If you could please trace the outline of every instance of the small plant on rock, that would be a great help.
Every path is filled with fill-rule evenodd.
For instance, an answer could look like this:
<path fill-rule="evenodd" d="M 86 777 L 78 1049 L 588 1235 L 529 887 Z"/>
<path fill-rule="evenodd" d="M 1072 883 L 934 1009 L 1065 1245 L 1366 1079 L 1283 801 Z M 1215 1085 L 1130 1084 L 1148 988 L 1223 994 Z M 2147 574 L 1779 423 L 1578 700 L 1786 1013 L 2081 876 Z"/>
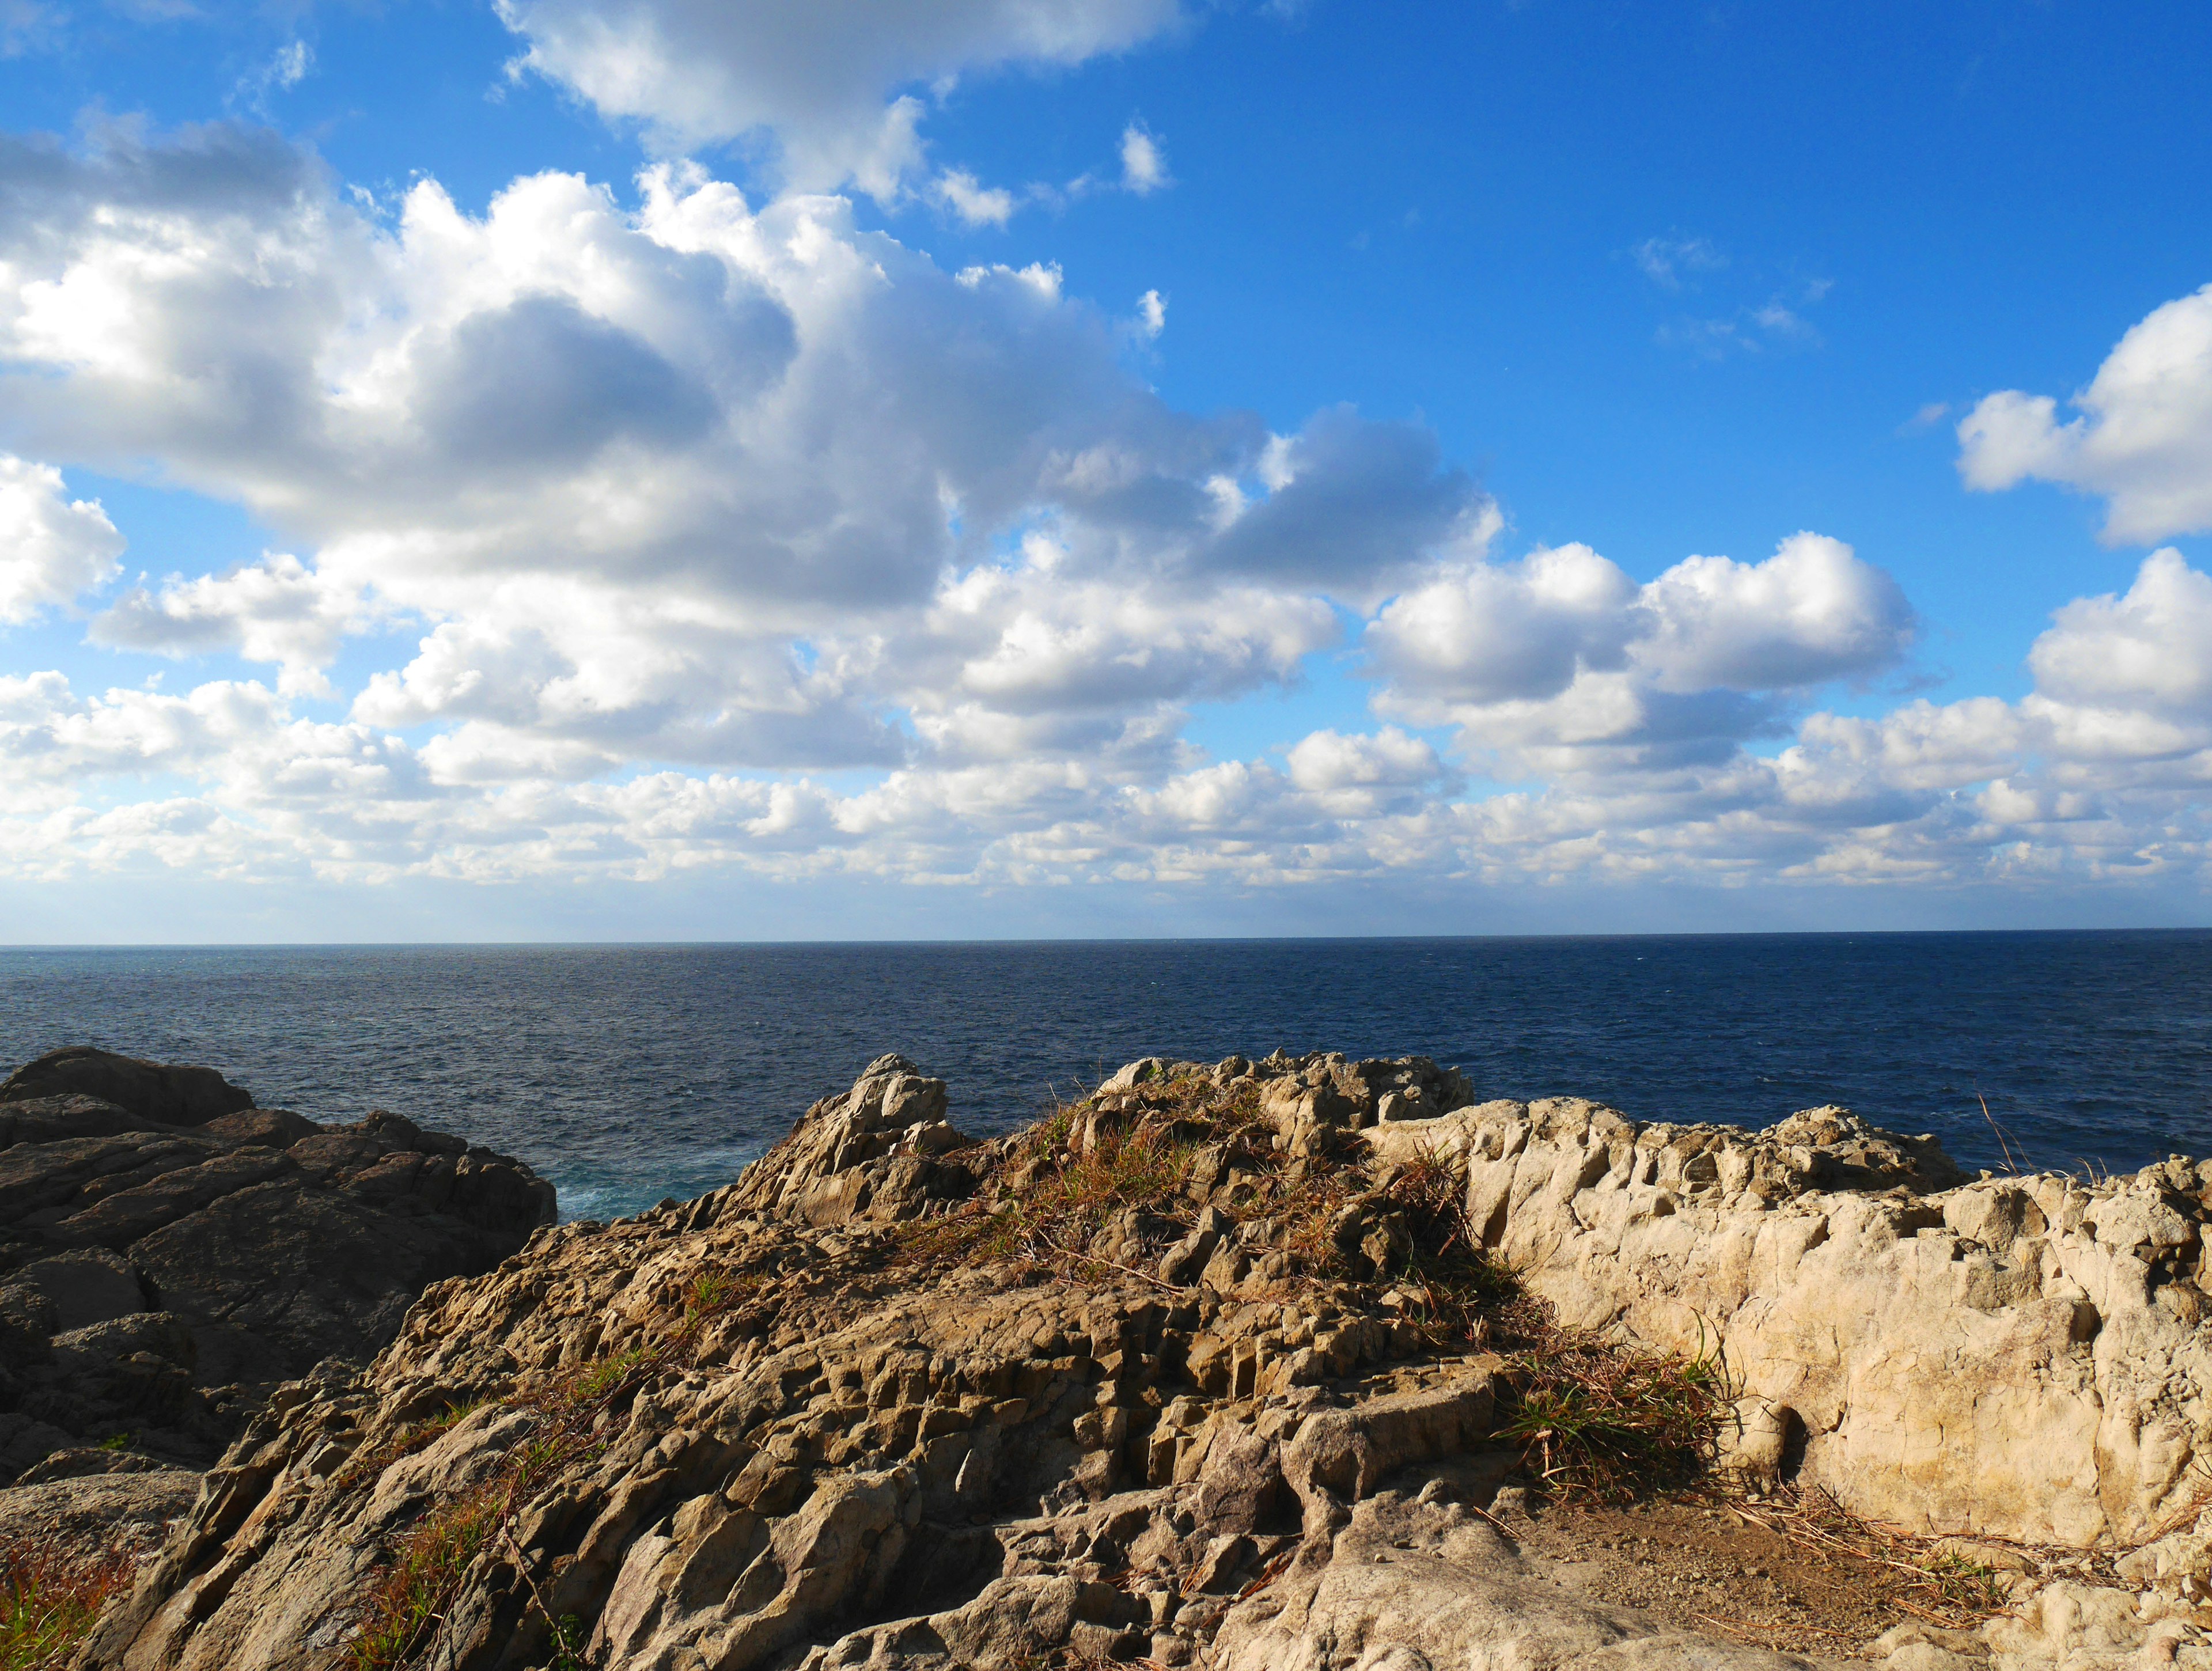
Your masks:
<path fill-rule="evenodd" d="M 69 1662 L 110 1595 L 129 1578 L 132 1568 L 128 1558 L 116 1552 L 90 1559 L 74 1557 L 43 1540 L 14 1539 L 0 1542 L 0 1671 L 54 1671 Z"/>

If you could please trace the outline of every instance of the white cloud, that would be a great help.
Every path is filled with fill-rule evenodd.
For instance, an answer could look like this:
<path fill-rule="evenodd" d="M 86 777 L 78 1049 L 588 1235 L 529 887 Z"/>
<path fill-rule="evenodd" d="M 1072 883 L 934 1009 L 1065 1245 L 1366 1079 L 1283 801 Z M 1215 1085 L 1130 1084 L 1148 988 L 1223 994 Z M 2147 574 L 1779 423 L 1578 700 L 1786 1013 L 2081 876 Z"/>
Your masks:
<path fill-rule="evenodd" d="M 2070 401 L 2079 415 L 2061 423 L 2054 398 L 2008 390 L 1985 397 L 1959 424 L 1960 471 L 1970 488 L 1999 491 L 2033 477 L 2103 496 L 2108 503 L 2104 537 L 2112 543 L 2144 543 L 2212 528 L 2212 284 L 2191 295 L 2161 306 L 2127 331 L 2087 386 Z"/>
<path fill-rule="evenodd" d="M 232 649 L 248 660 L 280 665 L 279 690 L 287 695 L 333 695 L 324 672 L 346 633 L 361 630 L 370 617 L 357 588 L 334 585 L 295 556 L 270 552 L 257 563 L 238 567 L 220 576 L 171 577 L 156 594 L 140 586 L 124 594 L 93 621 L 88 635 L 93 643 L 180 657 Z"/>
<path fill-rule="evenodd" d="M 846 0 L 798 7 L 772 0 L 499 0 L 500 16 L 528 43 L 517 64 L 570 87 L 609 118 L 636 119 L 670 152 L 763 135 L 776 145 L 787 183 L 799 190 L 831 190 L 850 181 L 880 198 L 894 198 L 921 161 L 920 101 L 902 89 L 929 88 L 940 96 L 960 77 L 1009 66 L 1068 66 L 1134 46 L 1176 27 L 1183 17 L 1179 0 Z"/>
<path fill-rule="evenodd" d="M 1646 238 L 1630 252 L 1639 270 L 1656 284 L 1670 292 L 1682 289 L 1685 275 L 1697 275 L 1720 270 L 1729 265 L 1726 255 L 1705 238 L 1677 235 Z"/>
<path fill-rule="evenodd" d="M 2076 599 L 2055 612 L 2053 627 L 2039 638 L 2028 656 L 2039 696 L 2075 707 L 2163 716 L 2212 729 L 2212 579 L 2189 567 L 2179 551 L 2165 547 L 2147 556 L 2127 593 Z"/>
<path fill-rule="evenodd" d="M 1164 153 L 1158 140 L 1140 124 L 1133 122 L 1124 129 L 1120 149 L 1124 189 L 1139 196 L 1147 195 L 1170 184 Z"/>
<path fill-rule="evenodd" d="M 306 41 L 295 39 L 278 50 L 270 59 L 240 78 L 232 97 L 256 112 L 265 114 L 269 97 L 273 93 L 289 91 L 299 84 L 314 68 L 314 52 Z"/>
<path fill-rule="evenodd" d="M 1377 668 L 1389 681 L 1392 702 L 1415 712 L 1447 713 L 1456 708 L 1556 696 L 1585 671 L 1615 670 L 1625 665 L 1627 644 L 1640 625 L 1632 615 L 1638 589 L 1624 572 L 1586 546 L 1576 544 L 1538 551 L 1513 563 L 1471 562 L 1446 568 L 1387 605 L 1366 633 Z"/>
<path fill-rule="evenodd" d="M 1509 775 L 1531 767 L 1548 772 L 1634 769 L 1728 757 L 1741 740 L 1776 729 L 1787 710 L 1782 697 L 1834 679 L 1863 678 L 1897 664 L 1912 641 L 1915 617 L 1895 582 L 1836 540 L 1801 532 L 1759 564 L 1692 556 L 1642 586 L 1586 545 L 1541 550 L 1514 563 L 1448 562 L 1385 606 L 1365 633 L 1381 710 L 1425 723 L 1461 726 L 1472 749 L 1498 751 Z"/>
<path fill-rule="evenodd" d="M 588 751 L 535 731 L 470 720 L 415 749 L 371 725 L 305 723 L 260 685 L 215 683 L 180 697 L 125 690 L 80 698 L 57 673 L 0 679 L 0 761 L 19 792 L 0 817 L 0 875 L 60 877 L 97 867 L 164 865 L 197 872 L 374 881 L 410 873 L 477 880 L 599 875 L 652 879 L 710 866 L 792 879 L 871 877 L 928 884 L 1131 884 L 1192 890 L 1297 887 L 1352 880 L 1495 884 L 1699 880 L 1714 884 L 2056 885 L 2112 881 L 2204 885 L 2212 843 L 2202 808 L 2212 778 L 2212 727 L 2200 695 L 2212 582 L 2160 553 L 2123 597 L 2085 600 L 2060 612 L 2033 656 L 2039 689 L 2024 701 L 1912 702 L 1876 718 L 1814 714 L 1771 759 L 1733 750 L 1555 773 L 1547 787 L 1472 799 L 1426 740 L 1389 726 L 1364 736 L 1324 729 L 1298 741 L 1282 769 L 1249 760 L 1172 764 L 1172 756 L 1103 746 L 1055 758 L 1018 749 L 899 768 L 868 787 L 653 770 L 608 783 Z M 1087 652 L 1061 658 L 1047 635 L 1016 631 L 963 663 L 978 683 L 1020 685 L 1046 717 L 1067 712 L 1055 681 L 1097 662 Z M 71 792 L 84 781 L 135 774 L 197 781 L 196 794 L 98 810 Z M 1140 670 L 1148 692 L 1183 688 L 1171 668 Z M 1596 558 L 1577 556 L 1585 592 L 1608 590 Z M 2121 671 L 2096 671 L 2116 647 Z M 1146 623 L 1121 622 L 1132 644 Z"/>
<path fill-rule="evenodd" d="M 1910 650 L 1916 619 L 1885 573 L 1833 538 L 1799 533 L 1758 563 L 1692 556 L 1643 586 L 1584 545 L 1492 560 L 1500 513 L 1425 428 L 1332 408 L 1279 434 L 1249 414 L 1176 411 L 1122 364 L 1159 298 L 1119 319 L 1079 299 L 1050 264 L 944 271 L 823 196 L 756 203 L 689 165 L 649 171 L 635 208 L 572 175 L 521 179 L 471 216 L 424 180 L 385 219 L 353 209 L 315 163 L 267 136 L 211 127 L 161 146 L 110 132 L 86 151 L 0 142 L 0 420 L 43 459 L 137 470 L 241 504 L 299 553 L 131 590 L 94 620 L 95 640 L 181 657 L 219 648 L 276 666 L 275 680 L 95 694 L 48 671 L 0 680 L 0 758 L 18 793 L 0 813 L 0 868 L 24 877 L 142 863 L 244 876 L 652 877 L 721 866 L 773 877 L 1259 888 L 1352 878 L 1875 881 L 2197 874 L 2212 751 L 2212 585 L 2171 551 L 2153 554 L 2125 594 L 2069 605 L 2034 647 L 2029 697 L 1805 715 L 1820 685 L 1878 677 Z M 1192 708 L 1293 687 L 1352 623 L 1373 672 L 1376 729 L 1333 725 L 1260 759 L 1211 759 L 1184 735 Z M 70 600 L 111 574 L 121 538 L 46 466 L 13 464 L 35 523 L 74 538 L 32 564 L 18 612 Z M 343 721 L 304 720 L 295 703 L 331 690 L 348 638 L 404 621 L 406 646 L 349 688 Z M 1459 762 L 1516 787 L 1478 797 L 1417 726 L 1450 727 Z"/>
<path fill-rule="evenodd" d="M 1146 339 L 1156 339 L 1164 332 L 1167 313 L 1167 304 L 1157 289 L 1147 289 L 1139 300 L 1139 320 L 1140 328 Z"/>
<path fill-rule="evenodd" d="M 984 188 L 971 172 L 955 168 L 941 173 L 931 185 L 930 196 L 955 212 L 963 222 L 971 226 L 984 225 L 1006 226 L 1013 213 L 1015 202 L 1012 193 L 1001 188 Z"/>
<path fill-rule="evenodd" d="M 48 606 L 65 605 L 113 575 L 125 544 L 98 501 L 69 500 L 59 470 L 0 453 L 0 624 L 23 623 Z"/>
<path fill-rule="evenodd" d="M 884 236 L 858 233 L 842 199 L 789 197 L 759 209 L 694 167 L 652 170 L 635 213 L 573 175 L 519 179 L 471 218 L 428 180 L 410 189 L 388 227 L 354 211 L 311 164 L 264 137 L 211 128 L 160 149 L 118 133 L 89 155 L 0 145 L 0 185 L 34 209 L 0 231 L 0 415 L 69 456 L 159 462 L 170 478 L 244 505 L 313 555 L 129 594 L 95 628 L 100 641 L 175 654 L 221 647 L 279 665 L 285 694 L 319 692 L 338 637 L 398 613 L 426 623 L 414 658 L 374 676 L 355 701 L 363 723 L 467 726 L 469 775 L 483 779 L 503 736 L 517 758 L 778 768 L 883 766 L 936 746 L 959 755 L 1169 746 L 1177 705 L 1285 681 L 1336 630 L 1327 596 L 1370 596 L 1389 576 L 1496 526 L 1496 510 L 1422 429 L 1332 410 L 1285 437 L 1236 412 L 1198 418 L 1170 409 L 1121 367 L 1127 326 L 1065 295 L 1057 267 L 941 269 Z"/>
<path fill-rule="evenodd" d="M 1653 671 L 1659 688 L 1680 693 L 1718 687 L 1743 691 L 1796 689 L 1869 673 L 1895 664 L 1911 641 L 1916 620 L 1902 591 L 1886 572 L 1857 558 L 1850 545 L 1820 535 L 1802 532 L 1783 541 L 1774 556 L 1753 565 L 1716 556 L 1694 556 L 1671 568 L 1643 590 L 1640 601 L 1653 627 L 1636 647 L 1636 659 Z"/>

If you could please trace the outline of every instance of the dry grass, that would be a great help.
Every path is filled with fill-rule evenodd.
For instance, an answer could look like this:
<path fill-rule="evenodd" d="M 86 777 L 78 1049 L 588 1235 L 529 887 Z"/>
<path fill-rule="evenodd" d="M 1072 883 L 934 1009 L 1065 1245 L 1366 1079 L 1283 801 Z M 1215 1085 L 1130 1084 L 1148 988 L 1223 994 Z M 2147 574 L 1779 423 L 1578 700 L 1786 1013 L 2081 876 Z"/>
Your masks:
<path fill-rule="evenodd" d="M 473 1564 L 496 1540 L 510 1551 L 538 1613 L 557 1668 L 580 1666 L 582 1626 L 572 1616 L 552 1617 L 536 1599 L 536 1583 L 510 1533 L 516 1516 L 545 1483 L 605 1449 L 599 1418 L 660 1372 L 690 1363 L 707 1323 L 732 1308 L 740 1298 L 740 1285 L 723 1273 L 708 1273 L 695 1279 L 683 1294 L 681 1317 L 655 1346 L 631 1347 L 586 1364 L 502 1403 L 532 1415 L 532 1426 L 508 1451 L 493 1479 L 431 1509 L 399 1540 L 366 1607 L 362 1625 L 350 1649 L 352 1671 L 389 1671 L 405 1664 L 433 1638 Z M 456 1405 L 379 1454 L 394 1461 L 454 1426 L 486 1401 Z"/>
<path fill-rule="evenodd" d="M 1686 1360 L 1635 1352 L 1551 1327 L 1541 1346 L 1510 1358 L 1512 1395 L 1501 1436 L 1521 1445 L 1534 1479 L 1553 1494 L 1618 1504 L 1655 1491 L 1678 1489 L 1693 1482 L 1710 1467 L 1732 1395 L 1718 1362 L 1708 1357 Z"/>
<path fill-rule="evenodd" d="M 1335 1159 L 1307 1160 L 1278 1152 L 1250 1081 L 1224 1087 L 1194 1076 L 1141 1086 L 1115 1123 L 1096 1121 L 1096 1098 L 1060 1104 L 996 1154 L 984 1189 L 966 1206 L 903 1231 L 899 1257 L 917 1266 L 939 1267 L 1007 1262 L 1041 1267 L 1068 1281 L 1095 1280 L 1110 1270 L 1164 1286 L 1151 1272 L 1158 1250 L 1185 1235 L 1208 1200 L 1237 1219 L 1267 1219 L 1272 1246 L 1290 1256 L 1289 1282 L 1334 1290 L 1336 1297 L 1379 1309 L 1385 1289 L 1396 1288 L 1399 1313 L 1433 1350 L 1495 1349 L 1506 1356 L 1512 1389 L 1502 1436 L 1526 1449 L 1531 1472 L 1550 1494 L 1610 1501 L 1687 1485 L 1711 1464 L 1731 1397 L 1717 1360 L 1677 1360 L 1632 1351 L 1559 1328 L 1551 1311 L 1481 1248 L 1465 1218 L 1465 1170 L 1439 1151 L 1377 1170 L 1353 1150 Z M 1379 1272 L 1339 1242 L 1338 1229 L 1351 1207 L 1364 1224 L 1394 1217 L 1409 1243 L 1400 1264 Z M 1102 1244 L 1116 1219 L 1133 1209 L 1155 1223 L 1144 1261 L 1109 1259 Z"/>
<path fill-rule="evenodd" d="M 1374 1190 L 1372 1182 L 1358 1166 L 1309 1163 L 1275 1151 L 1273 1129 L 1260 1111 L 1258 1086 L 1248 1079 L 1223 1088 L 1204 1076 L 1144 1084 L 1127 1098 L 1133 1106 L 1103 1117 L 1097 1097 L 1058 1104 L 994 1155 L 991 1183 L 962 1209 L 906 1230 L 900 1253 L 912 1265 L 939 1267 L 1015 1261 L 1040 1266 L 1070 1279 L 1094 1279 L 1108 1269 L 1146 1275 L 1106 1256 L 1101 1239 L 1120 1216 L 1135 1211 L 1149 1218 L 1148 1249 L 1153 1256 L 1191 1230 L 1207 1200 L 1236 1219 L 1266 1218 L 1280 1227 L 1273 1244 L 1291 1255 L 1298 1274 L 1316 1278 L 1342 1277 L 1341 1255 L 1330 1244 L 1329 1226 L 1336 1212 Z"/>
<path fill-rule="evenodd" d="M 129 1556 L 116 1551 L 89 1558 L 71 1554 L 42 1540 L 15 1539 L 0 1542 L 0 1671 L 52 1671 L 66 1663 L 91 1627 L 107 1599 L 129 1581 L 133 1567 Z"/>
<path fill-rule="evenodd" d="M 1911 1601 L 1897 1600 L 1906 1612 L 1947 1628 L 1969 1629 L 2005 1607 L 2009 1599 L 2002 1574 L 1937 1552 L 1938 1539 L 1910 1534 L 1851 1516 L 1821 1488 L 1786 1486 L 1761 1502 L 1730 1502 L 1729 1510 L 1808 1549 L 1827 1556 L 1880 1566 L 1903 1577 Z"/>

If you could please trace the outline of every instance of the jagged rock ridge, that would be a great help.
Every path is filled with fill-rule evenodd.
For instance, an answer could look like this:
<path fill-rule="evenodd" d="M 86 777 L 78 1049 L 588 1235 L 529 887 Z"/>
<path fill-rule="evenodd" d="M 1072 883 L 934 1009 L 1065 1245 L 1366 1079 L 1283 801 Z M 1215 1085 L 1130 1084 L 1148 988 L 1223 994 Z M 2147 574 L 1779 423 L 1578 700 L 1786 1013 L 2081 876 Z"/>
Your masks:
<path fill-rule="evenodd" d="M 1613 1330 L 1673 1343 L 1688 1314 L 1713 1314 L 1705 1344 L 1753 1388 L 1732 1451 L 1752 1471 L 1818 1470 L 1839 1490 L 2000 1530 L 2029 1512 L 2008 1489 L 1985 1501 L 1970 1477 L 1934 1498 L 1900 1434 L 1804 1390 L 1875 1374 L 1887 1339 L 1920 1340 L 1963 1304 L 1962 1339 L 2013 1329 L 2105 1222 L 2150 1224 L 2129 1253 L 2194 1246 L 2144 1204 L 2151 1194 L 2196 1236 L 2205 1213 L 2163 1173 L 2057 1196 L 2045 1224 L 1956 1253 L 1949 1219 L 2058 1185 L 1961 1181 L 1937 1148 L 1820 1109 L 1763 1133 L 1635 1125 L 1590 1103 L 1481 1104 L 1433 1064 L 1314 1057 L 1212 1066 L 1143 1061 L 1038 1130 L 976 1145 L 946 1122 L 945 1087 L 897 1056 L 881 1059 L 730 1188 L 614 1224 L 547 1230 L 490 1275 L 437 1285 L 366 1374 L 281 1393 L 232 1449 L 130 1602 L 103 1620 L 87 1666 L 242 1671 L 407 1664 L 456 1671 L 587 1663 L 613 1671 L 1197 1662 L 1247 1671 L 1419 1671 L 1441 1666 L 1775 1668 L 1812 1663 L 1578 1595 L 1522 1553 L 1511 1531 L 1528 1444 L 1500 1433 L 1528 1365 L 1485 1351 L 1484 1317 L 1439 1297 L 1438 1212 L 1507 1255 L 1528 1285 Z M 2207 1554 L 2184 1530 L 2128 1557 L 2136 1590 L 2021 1577 L 2017 1607 L 1976 1633 L 1901 1627 L 1872 1647 L 1896 1671 L 2212 1662 L 2194 1611 Z M 2018 1361 L 2117 1401 L 2147 1373 L 2193 1376 L 2195 1335 L 2165 1335 L 2157 1365 L 2105 1363 L 2070 1332 L 2063 1345 L 2036 1335 Z M 2092 1480 L 2101 1517 L 2044 1527 L 2102 1540 L 2185 1508 L 2163 1465 Z M 1842 1294 L 1851 1325 L 1825 1342 L 1805 1334 L 1795 1284 L 1843 1283 L 1852 1267 L 1803 1264 L 1827 1243 L 1869 1261 L 1880 1303 Z M 1955 1267 L 2022 1255 L 2019 1235 L 2059 1238 L 2029 1283 Z M 1786 1408 L 1806 1443 L 1757 1425 Z M 2107 1291 L 2100 1335 L 2130 1314 Z M 1804 1370 L 1785 1405 L 1774 1364 Z"/>

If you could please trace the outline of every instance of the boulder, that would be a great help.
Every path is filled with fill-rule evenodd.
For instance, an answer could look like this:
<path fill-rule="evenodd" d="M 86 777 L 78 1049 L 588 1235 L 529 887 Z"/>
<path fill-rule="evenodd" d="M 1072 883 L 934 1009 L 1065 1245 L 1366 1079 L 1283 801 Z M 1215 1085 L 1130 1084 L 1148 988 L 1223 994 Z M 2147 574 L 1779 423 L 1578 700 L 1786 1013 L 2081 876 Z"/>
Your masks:
<path fill-rule="evenodd" d="M 249 1091 L 230 1084 L 216 1070 L 203 1066 L 164 1065 L 125 1056 L 88 1046 L 72 1046 L 50 1052 L 16 1070 L 0 1086 L 0 1104 L 75 1095 L 103 1101 L 140 1118 L 173 1126 L 192 1127 L 253 1106 Z"/>
<path fill-rule="evenodd" d="M 794 1215 L 822 1226 L 859 1219 L 887 1222 L 917 1216 L 931 1203 L 963 1197 L 973 1188 L 973 1176 L 956 1164 L 939 1159 L 969 1144 L 945 1120 L 946 1087 L 942 1080 L 926 1077 L 902 1056 L 890 1054 L 870 1063 L 849 1091 L 813 1104 L 800 1119 L 788 1139 L 745 1174 L 738 1184 L 716 1196 L 716 1210 Z"/>
<path fill-rule="evenodd" d="M 0 1546 L 15 1540 L 52 1541 L 90 1549 L 131 1551 L 156 1541 L 191 1509 L 198 1494 L 202 1477 L 196 1472 L 156 1467 L 74 1475 L 0 1490 Z"/>
<path fill-rule="evenodd" d="M 9 1273 L 9 1283 L 36 1291 L 51 1306 L 53 1317 L 52 1332 L 72 1331 L 149 1309 L 140 1273 L 127 1259 L 103 1249 L 73 1251 L 33 1261 Z"/>

